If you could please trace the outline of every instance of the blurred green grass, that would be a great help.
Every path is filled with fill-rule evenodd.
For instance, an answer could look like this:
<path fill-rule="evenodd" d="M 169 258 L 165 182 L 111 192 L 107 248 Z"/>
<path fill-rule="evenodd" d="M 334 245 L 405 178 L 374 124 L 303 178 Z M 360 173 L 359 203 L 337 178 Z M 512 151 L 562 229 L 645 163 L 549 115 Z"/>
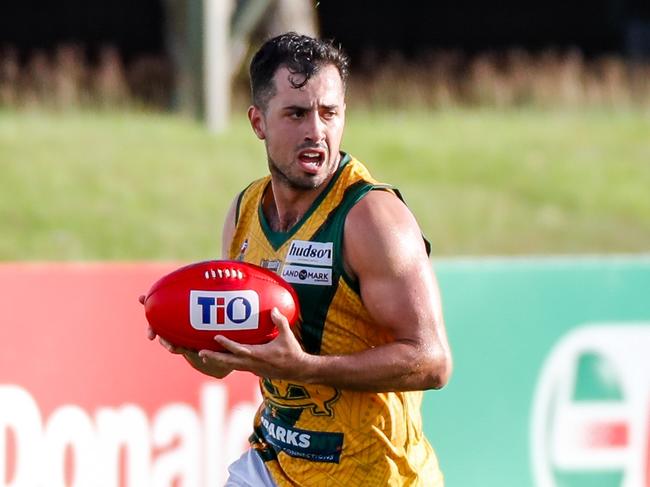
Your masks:
<path fill-rule="evenodd" d="M 365 162 L 377 178 L 399 186 L 438 255 L 537 254 L 648 252 L 650 240 L 650 117 L 641 111 L 587 110 L 450 110 L 438 111 L 349 111 L 343 148 Z M 221 220 L 233 197 L 248 181 L 267 173 L 263 145 L 255 139 L 243 117 L 235 117 L 227 133 L 214 137 L 192 121 L 168 115 L 112 112 L 16 112 L 0 111 L 0 260 L 197 260 L 219 256 Z"/>

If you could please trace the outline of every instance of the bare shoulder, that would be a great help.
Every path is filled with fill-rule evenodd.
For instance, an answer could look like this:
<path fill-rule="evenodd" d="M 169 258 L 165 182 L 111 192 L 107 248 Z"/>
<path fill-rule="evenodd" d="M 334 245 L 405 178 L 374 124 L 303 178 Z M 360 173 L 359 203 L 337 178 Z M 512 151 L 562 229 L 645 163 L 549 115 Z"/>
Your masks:
<path fill-rule="evenodd" d="M 361 300 L 375 324 L 388 330 L 397 344 L 406 345 L 410 352 L 405 355 L 407 361 L 419 364 L 426 370 L 427 379 L 417 386 L 439 388 L 447 382 L 452 366 L 451 354 L 447 340 L 438 286 L 419 225 L 407 206 L 395 194 L 385 191 L 371 191 L 350 210 L 344 226 L 343 247 L 344 262 L 347 272 L 357 281 Z"/>
<path fill-rule="evenodd" d="M 224 222 L 222 230 L 222 252 L 221 254 L 223 259 L 229 259 L 229 253 L 236 227 L 236 218 L 237 206 L 239 198 L 239 193 L 232 201 L 224 219 Z"/>
<path fill-rule="evenodd" d="M 395 272 L 405 272 L 412 265 L 419 265 L 428 259 L 421 231 L 415 218 L 407 206 L 391 191 L 373 190 L 358 202 L 350 211 L 346 219 L 344 230 L 344 245 L 347 269 L 354 277 L 371 269 L 391 270 Z"/>

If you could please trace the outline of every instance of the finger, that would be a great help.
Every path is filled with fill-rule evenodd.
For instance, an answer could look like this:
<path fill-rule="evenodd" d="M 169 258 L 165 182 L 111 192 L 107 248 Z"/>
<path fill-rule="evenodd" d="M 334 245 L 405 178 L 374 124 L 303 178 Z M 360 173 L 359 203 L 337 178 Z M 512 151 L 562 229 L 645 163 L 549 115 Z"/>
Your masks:
<path fill-rule="evenodd" d="M 165 349 L 171 353 L 176 354 L 184 354 L 190 351 L 181 347 L 178 347 L 172 344 L 168 341 L 161 337 L 159 337 L 159 341 L 160 343 Z"/>
<path fill-rule="evenodd" d="M 155 339 L 157 335 L 155 331 L 149 326 L 147 329 L 147 337 L 149 340 L 153 340 Z"/>
<path fill-rule="evenodd" d="M 274 324 L 278 327 L 280 334 L 285 334 L 291 332 L 291 329 L 289 325 L 288 319 L 281 313 L 277 307 L 274 307 L 271 312 L 271 317 Z"/>
<path fill-rule="evenodd" d="M 232 353 L 219 352 L 205 349 L 198 352 L 198 356 L 205 364 L 209 360 L 216 361 L 222 363 L 226 362 L 232 357 Z"/>
<path fill-rule="evenodd" d="M 200 366 L 201 362 L 200 360 L 196 360 L 196 358 L 188 355 L 182 354 L 183 358 L 193 367 L 195 368 L 199 366 Z"/>
<path fill-rule="evenodd" d="M 201 368 L 204 363 L 204 362 L 197 352 L 188 352 L 182 354 L 183 358 L 193 367 L 198 370 L 201 370 Z"/>
<path fill-rule="evenodd" d="M 250 346 L 244 345 L 229 339 L 223 336 L 218 335 L 213 339 L 224 348 L 230 352 L 237 355 L 246 356 L 250 356 L 251 354 Z"/>
<path fill-rule="evenodd" d="M 143 305 L 145 304 L 146 296 L 144 295 L 140 295 L 138 299 L 139 302 Z"/>

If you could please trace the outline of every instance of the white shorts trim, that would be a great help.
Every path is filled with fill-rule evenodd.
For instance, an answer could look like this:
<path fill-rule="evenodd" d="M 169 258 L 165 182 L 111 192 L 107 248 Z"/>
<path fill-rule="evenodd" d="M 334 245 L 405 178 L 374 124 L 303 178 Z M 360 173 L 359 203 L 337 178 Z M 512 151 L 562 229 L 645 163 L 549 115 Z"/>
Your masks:
<path fill-rule="evenodd" d="M 253 449 L 249 449 L 237 460 L 232 463 L 228 468 L 229 476 L 224 487 L 277 487 L 270 475 L 269 472 L 261 458 Z"/>

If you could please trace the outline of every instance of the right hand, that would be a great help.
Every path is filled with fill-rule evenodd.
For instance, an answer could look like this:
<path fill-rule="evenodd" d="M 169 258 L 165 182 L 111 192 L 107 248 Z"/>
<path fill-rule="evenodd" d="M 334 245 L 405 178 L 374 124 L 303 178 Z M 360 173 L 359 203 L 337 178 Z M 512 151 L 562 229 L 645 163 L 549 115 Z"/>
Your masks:
<path fill-rule="evenodd" d="M 193 368 L 202 373 L 209 376 L 221 379 L 228 375 L 233 370 L 212 360 L 210 361 L 200 356 L 198 351 L 187 349 L 182 347 L 178 347 L 161 337 L 159 337 L 159 343 L 170 353 L 178 355 L 182 355 L 185 359 Z M 147 339 L 154 340 L 158 334 L 148 325 L 147 332 Z M 143 306 L 146 299 L 145 295 L 140 295 L 138 299 Z"/>
<path fill-rule="evenodd" d="M 157 335 L 153 329 L 149 325 L 147 328 L 147 337 L 150 341 L 155 339 Z M 138 299 L 140 303 L 144 306 L 146 297 L 145 295 L 140 295 Z"/>

